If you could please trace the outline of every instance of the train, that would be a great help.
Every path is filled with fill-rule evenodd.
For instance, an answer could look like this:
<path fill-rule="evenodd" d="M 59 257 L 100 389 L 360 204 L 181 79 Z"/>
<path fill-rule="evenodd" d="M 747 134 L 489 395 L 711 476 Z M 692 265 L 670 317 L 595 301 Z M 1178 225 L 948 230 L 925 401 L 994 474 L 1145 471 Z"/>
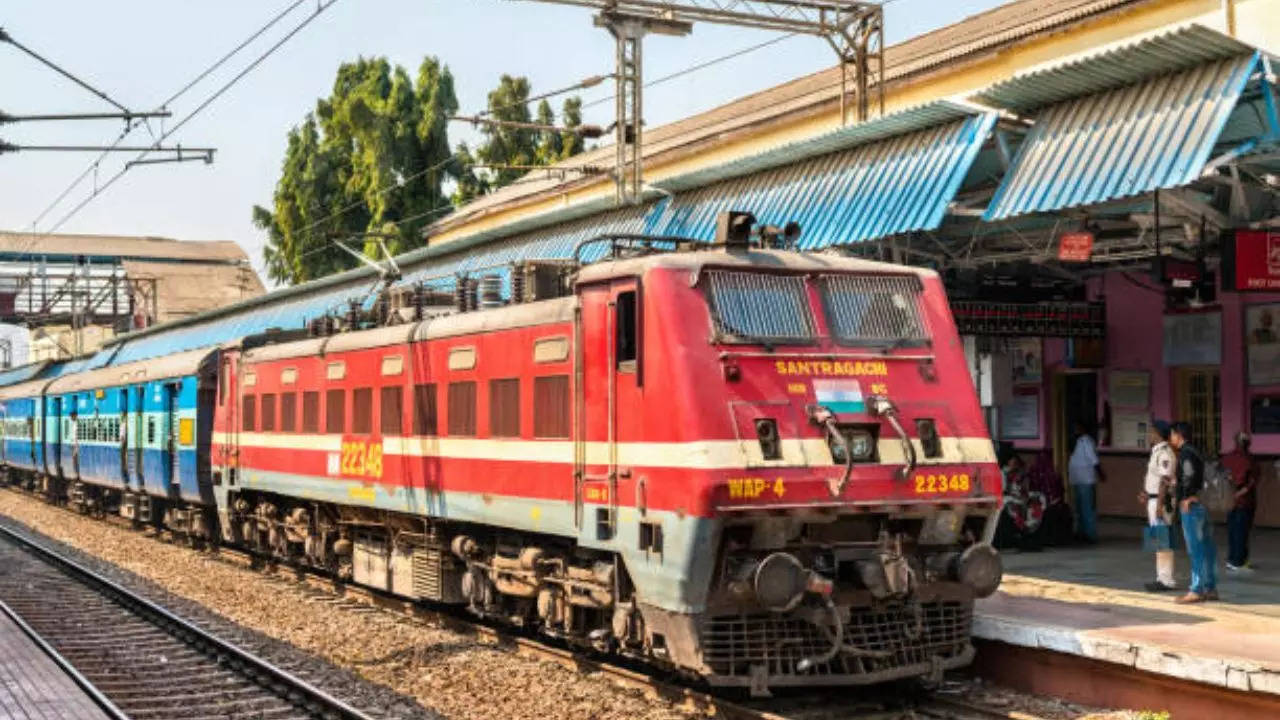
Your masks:
<path fill-rule="evenodd" d="M 710 685 L 764 694 L 785 687 L 865 685 L 906 678 L 932 678 L 971 662 L 973 603 L 999 586 L 1002 562 L 990 542 L 1000 507 L 1001 475 L 942 283 L 933 270 L 788 249 L 795 231 L 758 224 L 747 212 L 721 215 L 715 242 L 635 236 L 595 237 L 595 259 L 560 264 L 552 282 L 477 304 L 474 283 L 461 282 L 451 305 L 431 300 L 425 289 L 396 309 L 311 322 L 306 331 L 271 331 L 149 360 L 82 371 L 71 364 L 0 389 L 0 458 L 6 478 L 87 514 L 117 514 L 201 544 L 232 544 L 413 601 L 451 605 L 597 652 L 626 656 Z"/>

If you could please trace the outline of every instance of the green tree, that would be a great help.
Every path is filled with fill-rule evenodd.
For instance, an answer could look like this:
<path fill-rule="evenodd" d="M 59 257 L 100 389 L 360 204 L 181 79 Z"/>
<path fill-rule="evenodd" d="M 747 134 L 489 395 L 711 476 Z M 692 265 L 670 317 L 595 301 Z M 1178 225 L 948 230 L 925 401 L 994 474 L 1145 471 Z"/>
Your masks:
<path fill-rule="evenodd" d="M 298 283 L 354 266 L 357 261 L 337 247 L 334 241 L 364 233 L 391 233 L 385 242 L 394 254 L 421 244 L 421 229 L 452 206 L 445 192 L 446 179 L 457 180 L 460 170 L 447 138 L 447 118 L 459 110 L 452 75 L 437 59 L 429 57 L 421 63 L 415 84 L 404 69 L 381 58 L 360 58 L 339 67 L 331 95 L 317 101 L 316 109 L 289 133 L 282 172 L 273 195 L 273 209 L 254 206 L 253 221 L 269 235 L 264 252 L 269 276 L 279 282 Z M 367 255 L 378 256 L 376 240 L 370 239 L 363 247 Z"/>
<path fill-rule="evenodd" d="M 486 139 L 476 150 L 476 157 L 482 163 L 489 165 L 529 165 L 538 164 L 537 146 L 539 132 L 529 129 L 490 125 L 484 125 L 481 130 Z M 533 123 L 528 106 L 528 98 L 530 90 L 528 79 L 522 76 L 512 76 L 504 74 L 500 79 L 498 87 L 488 94 L 488 116 L 497 120 Z M 525 174 L 524 170 L 492 169 L 486 172 L 492 190 L 507 185 Z"/>

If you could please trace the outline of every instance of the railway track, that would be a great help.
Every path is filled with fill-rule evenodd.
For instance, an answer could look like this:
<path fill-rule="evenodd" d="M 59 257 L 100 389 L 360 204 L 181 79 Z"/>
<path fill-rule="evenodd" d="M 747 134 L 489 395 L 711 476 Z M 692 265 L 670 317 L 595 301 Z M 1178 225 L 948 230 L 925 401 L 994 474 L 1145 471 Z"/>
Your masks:
<path fill-rule="evenodd" d="M 90 694 L 109 717 L 139 720 L 180 717 L 186 720 L 369 720 L 368 716 L 297 677 L 225 641 L 31 539 L 0 526 L 0 604 Z"/>
<path fill-rule="evenodd" d="M 1037 716 L 932 693 L 925 693 L 914 687 L 908 691 L 871 688 L 858 691 L 839 689 L 789 693 L 776 698 L 749 700 L 727 697 L 654 675 L 650 670 L 633 669 L 568 647 L 548 643 L 481 621 L 460 610 L 432 607 L 360 586 L 344 583 L 310 568 L 284 563 L 241 548 L 220 545 L 215 551 L 218 560 L 264 573 L 272 582 L 302 590 L 312 601 L 328 603 L 338 612 L 389 612 L 404 621 L 442 627 L 503 646 L 524 657 L 560 664 L 579 672 L 604 674 L 616 683 L 703 716 L 733 720 L 1040 720 Z M 121 518 L 109 516 L 102 518 L 122 531 L 132 531 L 132 523 Z M 22 543 L 32 543 L 0 525 L 0 539 L 15 537 Z M 4 582 L 0 574 L 0 599 L 4 598 Z M 0 541 L 0 564 L 3 560 L 4 543 Z M 341 718 L 362 716 L 332 715 Z"/>

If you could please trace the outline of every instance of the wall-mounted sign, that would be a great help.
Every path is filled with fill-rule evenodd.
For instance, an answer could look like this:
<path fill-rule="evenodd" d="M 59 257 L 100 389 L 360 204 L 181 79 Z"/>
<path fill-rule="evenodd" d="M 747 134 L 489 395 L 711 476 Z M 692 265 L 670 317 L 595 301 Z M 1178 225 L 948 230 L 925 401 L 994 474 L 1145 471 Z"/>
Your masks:
<path fill-rule="evenodd" d="M 1249 292 L 1280 292 L 1280 231 L 1270 230 L 1237 230 L 1223 239 L 1222 254 L 1222 288 L 1226 291 Z"/>
<path fill-rule="evenodd" d="M 1017 338 L 1009 341 L 1013 381 L 1017 384 L 1039 384 L 1042 380 L 1042 338 L 1034 338 Z"/>
<path fill-rule="evenodd" d="M 979 301 L 955 301 L 950 304 L 961 334 L 1009 336 L 1046 337 L 1102 337 L 1105 333 L 1105 305 L 1101 303 L 1002 303 Z"/>
<path fill-rule="evenodd" d="M 1059 237 L 1058 260 L 1065 262 L 1089 262 L 1094 244 L 1094 233 L 1083 231 L 1062 233 Z"/>
<path fill-rule="evenodd" d="M 1039 437 L 1039 394 L 1033 391 L 1014 395 L 1004 404 L 1000 405 L 1000 435 L 1002 439 L 1035 439 Z"/>
<path fill-rule="evenodd" d="M 1219 365 L 1221 361 L 1221 347 L 1222 333 L 1220 312 L 1196 312 L 1164 315 L 1163 357 L 1164 364 L 1171 367 L 1193 365 Z"/>
<path fill-rule="evenodd" d="M 1108 398 L 1111 405 L 1119 408 L 1144 409 L 1148 408 L 1150 404 L 1150 373 L 1146 371 L 1136 371 L 1114 370 L 1109 373 L 1108 380 Z"/>
<path fill-rule="evenodd" d="M 1112 438 L 1111 447 L 1115 449 L 1146 450 L 1149 446 L 1149 416 L 1146 412 L 1116 411 L 1112 417 Z"/>
<path fill-rule="evenodd" d="M 1250 415 L 1250 431 L 1254 434 L 1280 434 L 1280 395 L 1260 395 L 1252 397 Z"/>
<path fill-rule="evenodd" d="M 1280 304 L 1262 304 L 1245 306 L 1245 342 L 1247 350 L 1248 370 L 1248 381 L 1250 385 L 1280 385 L 1280 327 L 1276 326 L 1280 319 Z"/>

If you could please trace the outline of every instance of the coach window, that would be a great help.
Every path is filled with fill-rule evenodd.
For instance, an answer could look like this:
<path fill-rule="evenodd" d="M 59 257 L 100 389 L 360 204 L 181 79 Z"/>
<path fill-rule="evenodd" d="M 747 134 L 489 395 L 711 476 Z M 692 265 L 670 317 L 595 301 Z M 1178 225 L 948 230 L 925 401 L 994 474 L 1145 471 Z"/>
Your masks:
<path fill-rule="evenodd" d="M 437 436 L 437 397 L 436 386 L 433 382 L 429 384 L 419 384 L 414 386 L 414 422 L 413 431 L 416 436 Z"/>
<path fill-rule="evenodd" d="M 534 410 L 533 429 L 534 437 L 551 439 L 568 438 L 570 425 L 570 408 L 569 379 L 567 375 L 559 375 L 534 378 Z"/>
<path fill-rule="evenodd" d="M 448 387 L 447 410 L 447 424 L 448 434 L 452 436 L 475 436 L 477 424 L 476 391 L 476 383 L 473 381 L 451 382 Z"/>
<path fill-rule="evenodd" d="M 634 371 L 638 353 L 638 336 L 637 293 L 633 290 L 618 293 L 616 300 L 616 361 L 619 370 L 630 372 Z"/>
<path fill-rule="evenodd" d="M 326 390 L 325 415 L 325 433 L 340 434 L 345 431 L 345 391 L 341 389 Z"/>
<path fill-rule="evenodd" d="M 294 432 L 296 428 L 297 400 L 297 394 L 293 392 L 280 393 L 280 430 L 283 432 Z"/>
<path fill-rule="evenodd" d="M 256 419 L 256 396 L 250 395 L 243 396 L 242 419 L 242 430 L 250 432 L 255 431 Z"/>
<path fill-rule="evenodd" d="M 265 432 L 274 432 L 276 429 L 276 395 L 273 393 L 266 393 L 261 396 L 261 405 L 260 409 L 261 419 L 261 430 Z"/>
<path fill-rule="evenodd" d="M 518 378 L 491 380 L 489 384 L 489 416 L 491 437 L 520 437 L 520 390 Z"/>
<path fill-rule="evenodd" d="M 400 435 L 402 431 L 403 403 L 403 392 L 401 386 L 387 386 L 380 389 L 380 434 L 385 435 Z"/>
<path fill-rule="evenodd" d="M 319 432 L 320 422 L 320 400 L 318 391 L 304 391 L 302 398 L 302 431 L 305 433 L 315 433 Z"/>
<path fill-rule="evenodd" d="M 352 432 L 358 434 L 370 434 L 372 430 L 372 417 L 373 413 L 372 402 L 372 388 L 356 388 L 352 394 L 353 415 L 352 420 Z"/>

